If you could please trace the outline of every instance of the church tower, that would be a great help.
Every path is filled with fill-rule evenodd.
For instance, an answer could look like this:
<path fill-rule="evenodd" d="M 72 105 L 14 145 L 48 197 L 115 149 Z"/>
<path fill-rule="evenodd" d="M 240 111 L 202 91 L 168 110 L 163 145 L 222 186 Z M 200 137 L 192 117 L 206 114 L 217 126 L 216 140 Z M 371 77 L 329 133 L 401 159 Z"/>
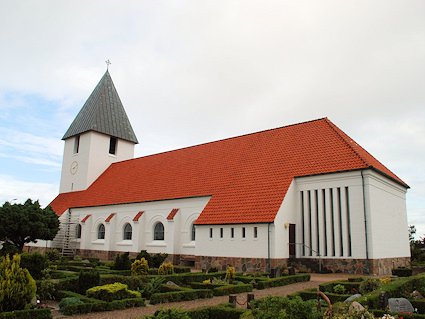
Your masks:
<path fill-rule="evenodd" d="M 134 147 L 138 142 L 108 70 L 107 70 L 100 81 L 87 100 L 63 137 L 65 142 L 61 178 L 59 193 L 62 193 L 85 190 L 113 163 L 134 158 Z"/>

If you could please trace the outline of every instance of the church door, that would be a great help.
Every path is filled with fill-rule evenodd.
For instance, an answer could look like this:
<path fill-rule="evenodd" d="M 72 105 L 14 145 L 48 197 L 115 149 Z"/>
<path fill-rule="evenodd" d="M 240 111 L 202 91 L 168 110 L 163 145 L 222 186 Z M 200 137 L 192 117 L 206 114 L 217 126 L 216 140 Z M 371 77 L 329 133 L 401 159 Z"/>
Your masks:
<path fill-rule="evenodd" d="M 290 224 L 289 227 L 289 257 L 291 258 L 295 258 L 296 256 L 296 249 L 295 245 L 296 241 L 295 224 Z"/>

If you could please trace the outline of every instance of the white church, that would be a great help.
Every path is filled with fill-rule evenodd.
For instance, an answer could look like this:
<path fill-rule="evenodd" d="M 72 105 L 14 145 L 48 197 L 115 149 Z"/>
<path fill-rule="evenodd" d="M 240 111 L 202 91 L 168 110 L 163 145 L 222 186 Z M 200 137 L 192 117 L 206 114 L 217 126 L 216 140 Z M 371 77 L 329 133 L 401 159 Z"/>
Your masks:
<path fill-rule="evenodd" d="M 410 187 L 326 118 L 282 127 L 134 159 L 134 147 L 138 142 L 108 71 L 106 72 L 63 137 L 65 143 L 59 195 L 52 201 L 51 206 L 60 217 L 62 225 L 61 235 L 48 245 L 54 248 L 60 238 L 71 238 L 62 249 L 72 248 L 76 254 L 110 260 L 120 252 L 129 252 L 134 256 L 143 249 L 151 253 L 168 253 L 174 264 L 189 264 L 201 270 L 215 266 L 223 270 L 228 264 L 235 266 L 237 271 L 252 272 L 263 271 L 293 262 L 321 262 L 322 268 L 334 272 L 382 274 L 390 274 L 393 268 L 409 265 L 410 259 L 406 205 L 406 191 Z"/>

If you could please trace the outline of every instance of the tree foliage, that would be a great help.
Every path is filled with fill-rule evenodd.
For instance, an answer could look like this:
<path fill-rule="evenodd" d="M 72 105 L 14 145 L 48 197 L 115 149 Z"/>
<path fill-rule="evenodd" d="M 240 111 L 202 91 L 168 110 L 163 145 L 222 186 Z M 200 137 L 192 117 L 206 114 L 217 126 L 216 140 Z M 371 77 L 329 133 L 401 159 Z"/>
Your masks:
<path fill-rule="evenodd" d="M 0 209 L 0 241 L 8 242 L 17 247 L 19 252 L 22 252 L 23 246 L 27 243 L 33 242 L 36 243 L 38 239 L 45 240 L 52 240 L 56 235 L 59 230 L 60 223 L 58 215 L 53 210 L 50 206 L 43 209 L 40 206 L 38 201 L 33 202 L 29 199 L 23 204 L 11 204 L 7 201 Z"/>

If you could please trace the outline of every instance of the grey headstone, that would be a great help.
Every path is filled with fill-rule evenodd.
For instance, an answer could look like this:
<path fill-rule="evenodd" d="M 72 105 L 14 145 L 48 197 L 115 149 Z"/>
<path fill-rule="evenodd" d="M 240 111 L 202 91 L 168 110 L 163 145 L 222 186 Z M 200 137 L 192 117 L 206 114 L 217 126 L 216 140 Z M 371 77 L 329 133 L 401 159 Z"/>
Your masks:
<path fill-rule="evenodd" d="M 273 278 L 281 277 L 282 275 L 282 271 L 280 267 L 275 267 L 271 269 L 270 277 Z"/>
<path fill-rule="evenodd" d="M 89 264 L 91 262 L 87 259 L 85 259 L 80 262 L 83 263 Z"/>
<path fill-rule="evenodd" d="M 381 291 L 379 295 L 379 309 L 383 310 L 387 310 L 386 309 L 388 305 L 388 301 L 389 297 L 388 292 L 385 291 Z"/>
<path fill-rule="evenodd" d="M 166 283 L 166 285 L 180 287 L 178 285 L 173 282 L 169 281 Z"/>
<path fill-rule="evenodd" d="M 396 313 L 404 312 L 408 312 L 413 313 L 414 311 L 414 309 L 410 301 L 405 298 L 389 298 L 388 300 L 389 308 L 391 312 L 398 312 Z"/>
<path fill-rule="evenodd" d="M 344 302 L 348 303 L 351 302 L 356 299 L 362 296 L 361 294 L 355 294 L 347 298 Z"/>

